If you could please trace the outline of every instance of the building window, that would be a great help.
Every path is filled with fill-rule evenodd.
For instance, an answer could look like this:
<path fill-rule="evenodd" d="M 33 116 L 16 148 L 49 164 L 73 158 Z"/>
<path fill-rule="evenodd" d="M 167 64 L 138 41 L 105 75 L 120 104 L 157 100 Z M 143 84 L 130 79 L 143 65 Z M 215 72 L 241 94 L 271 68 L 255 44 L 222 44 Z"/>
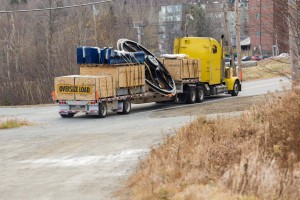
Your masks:
<path fill-rule="evenodd" d="M 260 32 L 258 30 L 256 33 L 256 37 L 260 37 Z"/>
<path fill-rule="evenodd" d="M 256 19 L 260 19 L 260 13 L 257 13 L 256 15 Z"/>

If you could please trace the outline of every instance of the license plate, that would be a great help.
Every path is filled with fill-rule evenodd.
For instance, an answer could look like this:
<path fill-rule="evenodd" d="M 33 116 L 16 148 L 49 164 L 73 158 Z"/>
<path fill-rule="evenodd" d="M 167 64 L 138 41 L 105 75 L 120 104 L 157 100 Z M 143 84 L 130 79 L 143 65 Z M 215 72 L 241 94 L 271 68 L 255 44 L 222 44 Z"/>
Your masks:
<path fill-rule="evenodd" d="M 73 105 L 75 106 L 70 106 L 70 110 L 85 110 L 85 106 L 83 105 Z"/>

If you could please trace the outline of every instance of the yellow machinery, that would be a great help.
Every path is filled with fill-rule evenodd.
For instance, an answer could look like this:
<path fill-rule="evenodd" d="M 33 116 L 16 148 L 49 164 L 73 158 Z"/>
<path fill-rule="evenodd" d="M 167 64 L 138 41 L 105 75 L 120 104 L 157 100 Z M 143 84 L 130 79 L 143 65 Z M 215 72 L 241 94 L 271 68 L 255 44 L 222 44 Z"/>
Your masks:
<path fill-rule="evenodd" d="M 206 95 L 214 95 L 226 92 L 231 93 L 232 96 L 237 96 L 239 91 L 241 91 L 241 86 L 240 81 L 238 77 L 232 75 L 232 69 L 225 66 L 225 62 L 224 58 L 223 47 L 215 39 L 207 37 L 185 37 L 181 38 L 176 38 L 174 44 L 174 54 L 187 54 L 191 58 L 201 59 L 201 74 L 198 85 L 202 86 Z"/>

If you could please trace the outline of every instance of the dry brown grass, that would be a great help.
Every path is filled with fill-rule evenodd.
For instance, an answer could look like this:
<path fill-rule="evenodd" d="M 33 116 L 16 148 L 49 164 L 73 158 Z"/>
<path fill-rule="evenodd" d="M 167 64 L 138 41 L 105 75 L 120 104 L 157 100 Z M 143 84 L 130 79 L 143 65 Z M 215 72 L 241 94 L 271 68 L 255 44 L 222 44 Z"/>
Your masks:
<path fill-rule="evenodd" d="M 257 62 L 257 66 L 243 68 L 243 80 L 246 81 L 258 79 L 275 77 L 280 76 L 288 76 L 291 74 L 290 71 L 289 58 L 280 58 L 276 59 L 267 59 Z"/>
<path fill-rule="evenodd" d="M 17 128 L 23 126 L 28 126 L 33 125 L 30 122 L 24 119 L 25 120 L 13 119 L 6 119 L 8 120 L 0 121 L 0 129 L 4 129 Z"/>
<path fill-rule="evenodd" d="M 148 158 L 142 162 L 136 173 L 130 178 L 124 194 L 124 199 L 239 199 L 300 199 L 300 96 L 300 89 L 295 92 L 287 92 L 280 94 L 270 95 L 258 106 L 253 108 L 242 116 L 233 118 L 220 118 L 211 120 L 201 117 L 190 124 L 180 129 L 175 136 L 167 136 L 163 145 L 158 148 L 152 150 Z"/>

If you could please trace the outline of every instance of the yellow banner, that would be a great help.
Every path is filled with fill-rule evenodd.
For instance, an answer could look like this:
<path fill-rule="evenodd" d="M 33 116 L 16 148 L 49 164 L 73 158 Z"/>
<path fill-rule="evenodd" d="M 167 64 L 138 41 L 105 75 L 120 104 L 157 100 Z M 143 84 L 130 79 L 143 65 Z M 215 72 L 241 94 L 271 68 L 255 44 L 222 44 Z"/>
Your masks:
<path fill-rule="evenodd" d="M 56 89 L 57 93 L 66 94 L 92 94 L 93 92 L 92 90 L 92 86 L 87 86 L 71 85 L 57 85 Z"/>

